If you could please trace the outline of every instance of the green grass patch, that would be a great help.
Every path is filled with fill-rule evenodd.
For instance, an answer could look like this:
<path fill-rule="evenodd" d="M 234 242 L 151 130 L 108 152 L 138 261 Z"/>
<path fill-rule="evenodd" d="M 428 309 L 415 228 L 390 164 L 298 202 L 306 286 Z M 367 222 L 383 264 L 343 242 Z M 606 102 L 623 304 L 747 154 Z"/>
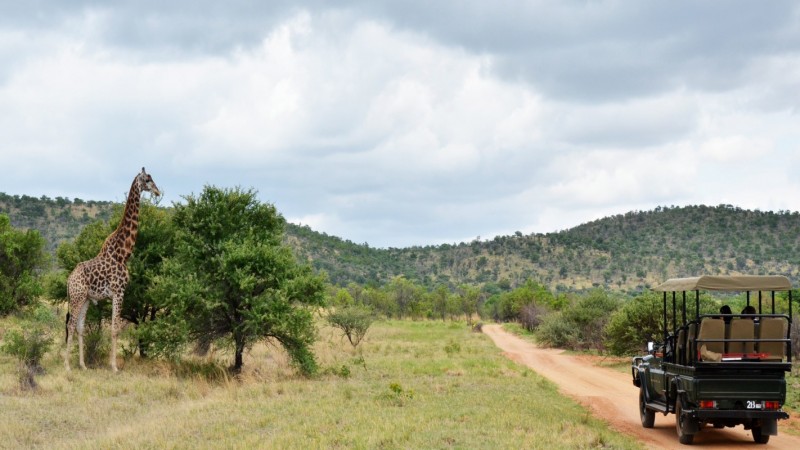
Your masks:
<path fill-rule="evenodd" d="M 331 328 L 322 328 L 315 350 L 322 370 L 318 377 L 308 379 L 295 375 L 281 349 L 260 344 L 245 357 L 245 373 L 237 380 L 217 374 L 228 355 L 217 355 L 219 363 L 198 361 L 177 366 L 161 362 L 128 360 L 117 375 L 104 368 L 65 373 L 60 355 L 55 350 L 44 358 L 45 374 L 39 377 L 40 389 L 34 394 L 18 390 L 13 359 L 0 356 L 0 442 L 2 447 L 93 448 L 132 447 L 157 448 L 272 448 L 293 449 L 322 448 L 641 448 L 637 442 L 612 430 L 573 401 L 558 394 L 554 385 L 535 373 L 504 358 L 488 337 L 452 323 L 392 321 L 375 323 L 357 351 Z"/>

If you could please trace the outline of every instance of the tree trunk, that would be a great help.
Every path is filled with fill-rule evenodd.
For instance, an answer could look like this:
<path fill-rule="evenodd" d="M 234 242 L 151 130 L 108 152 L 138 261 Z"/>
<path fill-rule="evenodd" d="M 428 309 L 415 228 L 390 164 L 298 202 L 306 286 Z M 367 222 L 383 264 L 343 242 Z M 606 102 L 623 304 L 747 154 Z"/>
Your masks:
<path fill-rule="evenodd" d="M 238 345 L 235 354 L 235 361 L 233 369 L 233 371 L 237 373 L 241 372 L 241 369 L 243 365 L 243 354 L 242 350 L 238 348 Z"/>
<path fill-rule="evenodd" d="M 233 370 L 236 373 L 240 373 L 243 365 L 243 353 L 245 345 L 245 339 L 240 336 L 235 336 L 235 360 Z"/>
<path fill-rule="evenodd" d="M 148 357 L 147 352 L 147 350 L 149 343 L 144 339 L 140 337 L 138 340 L 138 344 L 139 352 L 141 358 L 146 358 Z"/>

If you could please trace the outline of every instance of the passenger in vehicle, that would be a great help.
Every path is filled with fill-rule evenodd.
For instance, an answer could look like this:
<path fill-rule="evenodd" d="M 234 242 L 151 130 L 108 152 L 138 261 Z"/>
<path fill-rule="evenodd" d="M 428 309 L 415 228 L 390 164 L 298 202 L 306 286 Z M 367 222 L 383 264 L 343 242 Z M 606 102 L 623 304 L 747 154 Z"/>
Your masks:
<path fill-rule="evenodd" d="M 748 305 L 742 310 L 741 314 L 756 314 L 756 310 L 753 305 Z"/>
<path fill-rule="evenodd" d="M 720 309 L 720 314 L 727 315 L 733 314 L 732 313 L 732 311 L 729 305 L 723 305 Z M 723 319 L 726 325 L 730 323 L 732 318 L 733 317 L 727 316 L 728 317 L 722 316 L 721 318 Z"/>

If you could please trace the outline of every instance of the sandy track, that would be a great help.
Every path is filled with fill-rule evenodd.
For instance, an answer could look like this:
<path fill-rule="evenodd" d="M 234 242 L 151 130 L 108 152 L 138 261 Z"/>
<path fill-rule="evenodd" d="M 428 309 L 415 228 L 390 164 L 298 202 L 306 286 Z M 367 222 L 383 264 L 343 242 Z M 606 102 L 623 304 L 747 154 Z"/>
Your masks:
<path fill-rule="evenodd" d="M 540 348 L 505 331 L 498 325 L 484 325 L 483 330 L 508 357 L 518 363 L 526 365 L 558 385 L 561 392 L 575 399 L 592 410 L 595 416 L 607 422 L 615 429 L 637 438 L 648 448 L 689 448 L 678 443 L 673 415 L 656 414 L 655 428 L 643 429 L 638 412 L 638 390 L 632 383 L 630 375 L 593 365 L 579 358 L 564 354 L 562 350 Z M 707 427 L 695 437 L 694 445 L 706 448 L 725 448 L 744 447 L 765 448 L 753 442 L 750 432 L 740 426 L 735 428 L 715 429 Z M 800 438 L 782 433 L 779 421 L 779 436 L 772 436 L 766 448 L 793 450 L 800 449 Z"/>

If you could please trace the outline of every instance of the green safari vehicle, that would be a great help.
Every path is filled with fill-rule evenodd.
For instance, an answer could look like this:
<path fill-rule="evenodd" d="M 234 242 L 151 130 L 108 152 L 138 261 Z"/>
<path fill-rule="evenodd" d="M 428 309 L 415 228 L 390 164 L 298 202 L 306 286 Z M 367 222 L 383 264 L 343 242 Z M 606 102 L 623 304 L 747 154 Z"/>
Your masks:
<path fill-rule="evenodd" d="M 719 428 L 743 425 L 757 443 L 767 443 L 771 435 L 777 435 L 777 420 L 788 418 L 788 414 L 782 410 L 786 397 L 785 373 L 791 370 L 791 328 L 792 306 L 790 281 L 784 276 L 703 276 L 699 277 L 671 279 L 652 289 L 663 294 L 663 340 L 659 343 L 648 342 L 648 353 L 632 359 L 633 384 L 640 389 L 639 405 L 642 427 L 653 428 L 656 413 L 675 414 L 677 436 L 681 444 L 692 444 L 695 435 L 707 425 Z M 700 314 L 701 291 L 747 292 L 747 305 L 755 309 L 742 314 L 724 313 Z M 775 307 L 775 294 L 782 291 L 788 292 L 788 314 L 777 314 Z"/>

